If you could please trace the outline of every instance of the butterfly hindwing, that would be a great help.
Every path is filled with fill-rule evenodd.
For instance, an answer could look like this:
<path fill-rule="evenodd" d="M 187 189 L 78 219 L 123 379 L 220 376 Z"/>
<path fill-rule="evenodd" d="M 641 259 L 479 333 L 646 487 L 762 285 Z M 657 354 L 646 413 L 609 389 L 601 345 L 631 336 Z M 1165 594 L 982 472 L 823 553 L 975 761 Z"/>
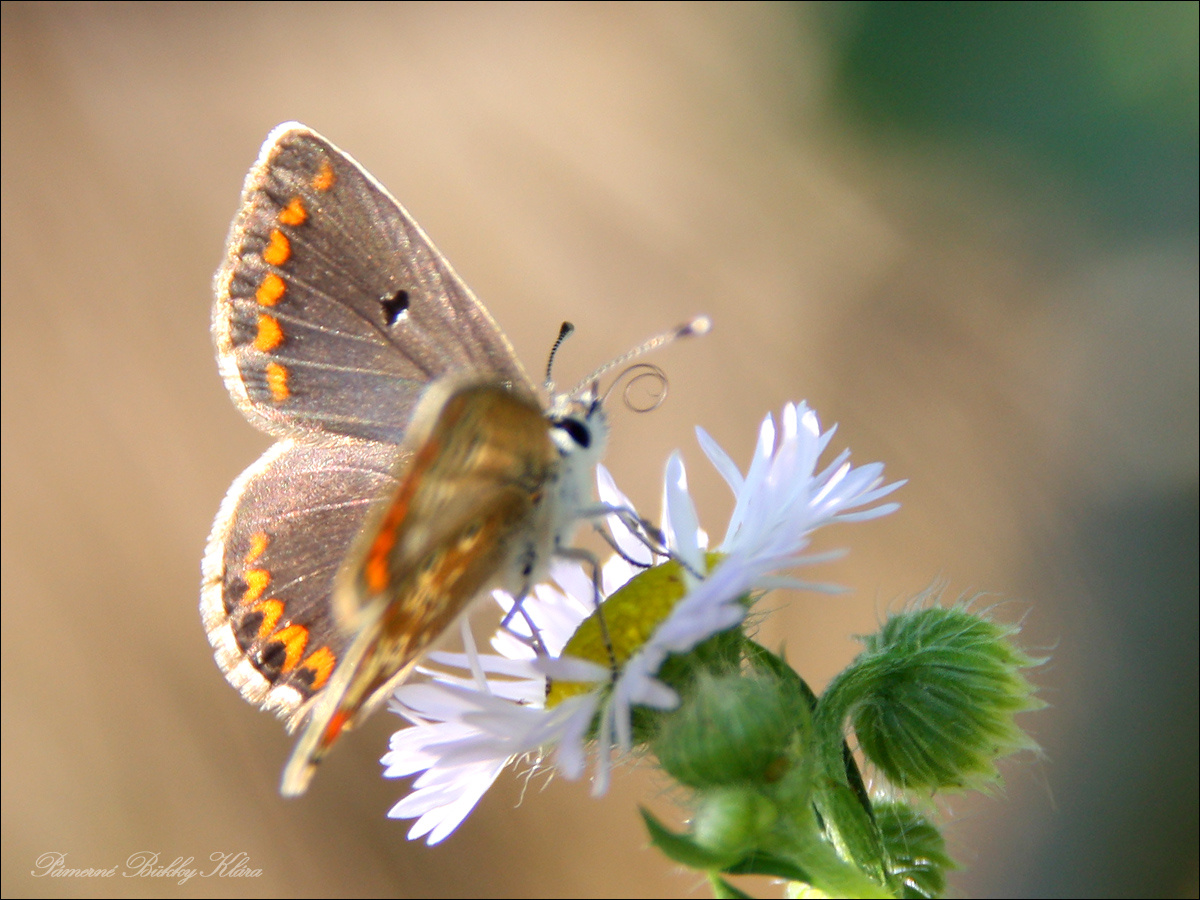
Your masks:
<path fill-rule="evenodd" d="M 248 701 L 298 724 L 306 701 L 325 686 L 353 636 L 333 616 L 329 597 L 337 574 L 375 500 L 394 489 L 398 448 L 380 443 L 343 439 L 317 445 L 290 439 L 279 441 L 233 483 L 214 524 L 203 563 L 201 617 L 223 673 Z"/>

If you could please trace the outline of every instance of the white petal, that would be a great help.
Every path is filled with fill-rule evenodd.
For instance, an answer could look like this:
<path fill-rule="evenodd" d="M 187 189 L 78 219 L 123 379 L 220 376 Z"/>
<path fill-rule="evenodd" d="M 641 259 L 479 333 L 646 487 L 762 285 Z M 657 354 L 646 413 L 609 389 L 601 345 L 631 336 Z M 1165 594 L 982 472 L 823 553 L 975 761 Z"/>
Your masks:
<path fill-rule="evenodd" d="M 745 480 L 730 456 L 716 442 L 705 430 L 697 426 L 695 430 L 702 449 L 714 467 L 729 486 L 736 497 L 740 492 Z"/>
<path fill-rule="evenodd" d="M 537 668 L 553 680 L 567 682 L 604 683 L 611 679 L 611 670 L 607 667 L 591 661 L 569 656 L 555 657 L 543 657 L 536 661 Z"/>
<path fill-rule="evenodd" d="M 643 537 L 628 526 L 625 519 L 617 515 L 609 515 L 607 519 L 609 530 L 618 548 L 626 557 L 646 565 L 653 565 L 654 555 L 647 546 Z M 629 498 L 620 491 L 611 475 L 603 465 L 597 465 L 597 487 L 598 495 L 604 504 L 613 508 L 626 510 L 636 515 L 635 509 Z"/>
<path fill-rule="evenodd" d="M 668 460 L 664 485 L 664 505 L 668 545 L 686 567 L 701 573 L 706 569 L 702 550 L 699 544 L 699 524 L 694 505 L 688 492 L 686 474 L 682 460 L 677 451 Z"/>

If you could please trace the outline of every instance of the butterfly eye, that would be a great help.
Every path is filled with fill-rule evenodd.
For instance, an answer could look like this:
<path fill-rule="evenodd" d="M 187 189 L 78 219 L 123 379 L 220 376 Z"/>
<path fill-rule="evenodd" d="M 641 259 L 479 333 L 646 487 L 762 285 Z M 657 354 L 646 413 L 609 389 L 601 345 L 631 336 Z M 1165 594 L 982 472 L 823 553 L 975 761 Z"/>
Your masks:
<path fill-rule="evenodd" d="M 565 432 L 575 444 L 581 448 L 586 449 L 590 446 L 592 439 L 591 429 L 584 423 L 574 418 L 567 418 L 555 423 L 556 427 Z"/>
<path fill-rule="evenodd" d="M 380 303 L 384 311 L 388 325 L 393 326 L 402 318 L 409 308 L 409 293 L 402 289 L 380 298 Z"/>

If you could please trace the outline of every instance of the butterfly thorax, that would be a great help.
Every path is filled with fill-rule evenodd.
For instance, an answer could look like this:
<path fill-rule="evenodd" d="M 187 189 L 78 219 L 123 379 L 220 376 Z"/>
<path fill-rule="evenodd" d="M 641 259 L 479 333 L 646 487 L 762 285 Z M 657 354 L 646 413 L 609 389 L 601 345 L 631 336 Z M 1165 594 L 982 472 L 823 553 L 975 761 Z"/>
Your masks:
<path fill-rule="evenodd" d="M 448 379 L 431 387 L 417 409 L 409 435 L 411 454 L 397 473 L 398 488 L 368 519 L 361 538 L 335 581 L 334 611 L 345 630 L 362 632 L 365 621 L 377 622 L 367 668 L 357 678 L 353 692 L 365 698 L 398 681 L 469 606 L 472 600 L 494 587 L 521 596 L 545 575 L 552 554 L 570 542 L 580 512 L 591 505 L 590 475 L 604 448 L 607 429 L 599 403 L 575 400 L 548 420 L 536 398 L 494 383 L 463 383 L 461 379 Z"/>

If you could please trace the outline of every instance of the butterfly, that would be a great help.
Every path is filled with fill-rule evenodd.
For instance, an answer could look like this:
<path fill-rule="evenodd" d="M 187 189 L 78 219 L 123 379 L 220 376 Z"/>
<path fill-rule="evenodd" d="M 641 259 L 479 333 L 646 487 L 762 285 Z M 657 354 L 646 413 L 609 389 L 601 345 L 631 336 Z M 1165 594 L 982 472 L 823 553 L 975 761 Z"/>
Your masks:
<path fill-rule="evenodd" d="M 202 564 L 201 617 L 220 669 L 245 699 L 284 718 L 299 738 L 282 777 L 281 792 L 288 797 L 304 793 L 318 764 L 338 738 L 377 708 L 478 596 L 498 587 L 520 597 L 542 578 L 553 555 L 565 552 L 580 517 L 599 515 L 591 501 L 590 476 L 602 453 L 609 428 L 594 386 L 543 399 L 490 315 L 400 204 L 350 156 L 304 125 L 287 122 L 271 131 L 247 177 L 214 284 L 213 332 L 221 375 L 235 403 L 250 422 L 278 440 L 232 484 L 213 524 Z M 707 331 L 707 319 L 698 318 L 617 362 L 678 336 Z"/>

